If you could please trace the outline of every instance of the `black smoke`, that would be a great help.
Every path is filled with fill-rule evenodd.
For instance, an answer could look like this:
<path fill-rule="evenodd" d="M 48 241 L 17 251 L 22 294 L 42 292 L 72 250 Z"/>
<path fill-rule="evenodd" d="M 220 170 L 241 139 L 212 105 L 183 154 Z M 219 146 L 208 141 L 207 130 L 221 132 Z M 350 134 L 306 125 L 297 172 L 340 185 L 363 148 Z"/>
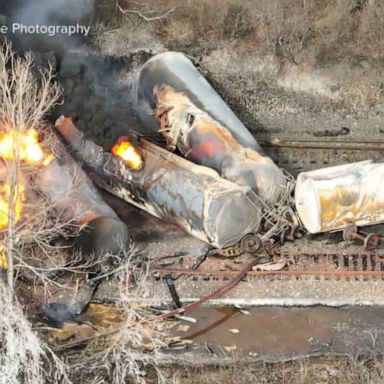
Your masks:
<path fill-rule="evenodd" d="M 139 52 L 125 57 L 105 57 L 92 54 L 85 57 L 75 53 L 68 53 L 60 63 L 58 75 L 64 87 L 64 104 L 56 109 L 55 117 L 61 114 L 73 117 L 78 128 L 82 130 L 88 136 L 107 149 L 121 136 L 126 135 L 130 129 L 146 134 L 133 109 L 132 90 L 133 85 L 131 81 L 122 81 L 121 77 L 128 72 L 133 72 L 149 58 L 149 53 Z"/>
<path fill-rule="evenodd" d="M 92 36 L 50 36 L 38 34 L 27 35 L 21 34 L 15 34 L 7 37 L 13 41 L 14 46 L 19 52 L 32 51 L 34 56 L 37 67 L 45 67 L 48 62 L 57 70 L 57 79 L 61 82 L 64 93 L 62 103 L 52 113 L 50 118 L 53 122 L 60 114 L 73 117 L 79 129 L 85 132 L 87 136 L 108 149 L 116 141 L 119 136 L 126 135 L 129 130 L 143 131 L 133 110 L 131 100 L 132 83 L 121 79 L 140 66 L 151 56 L 144 52 L 128 53 L 123 57 L 106 57 L 98 54 L 93 47 Z M 104 17 L 98 6 L 99 0 L 13 0 L 12 2 L 0 0 L 0 9 L 8 24 L 15 22 L 33 25 L 72 25 L 77 23 L 90 25 L 92 30 L 94 21 L 102 22 Z"/>
<path fill-rule="evenodd" d="M 90 25 L 94 17 L 95 5 L 95 0 L 18 0 L 10 5 L 2 7 L 6 18 L 9 29 L 8 38 L 12 40 L 16 48 L 21 51 L 26 50 L 45 51 L 54 50 L 56 53 L 61 54 L 85 42 L 85 38 L 81 34 L 70 36 L 64 34 L 58 33 L 53 36 L 46 34 L 30 34 L 17 32 L 13 33 L 13 24 L 21 24 L 27 26 L 70 26 L 78 24 L 86 26 Z"/>

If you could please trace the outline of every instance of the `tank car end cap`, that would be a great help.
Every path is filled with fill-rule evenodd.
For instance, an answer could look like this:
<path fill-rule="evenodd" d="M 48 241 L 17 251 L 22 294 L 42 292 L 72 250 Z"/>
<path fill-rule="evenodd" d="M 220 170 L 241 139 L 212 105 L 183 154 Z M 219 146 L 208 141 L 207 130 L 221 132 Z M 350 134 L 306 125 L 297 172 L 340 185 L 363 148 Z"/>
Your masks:
<path fill-rule="evenodd" d="M 90 221 L 87 225 L 76 238 L 74 243 L 75 249 L 76 249 L 88 255 L 92 254 L 95 255 L 100 256 L 104 254 L 117 255 L 121 254 L 132 246 L 132 239 L 127 227 L 123 222 L 111 217 L 103 216 Z"/>
<path fill-rule="evenodd" d="M 310 178 L 303 173 L 298 176 L 295 191 L 295 203 L 296 209 L 299 215 L 300 219 L 307 231 L 313 234 L 316 233 L 321 232 L 321 210 L 318 198 L 317 192 Z"/>

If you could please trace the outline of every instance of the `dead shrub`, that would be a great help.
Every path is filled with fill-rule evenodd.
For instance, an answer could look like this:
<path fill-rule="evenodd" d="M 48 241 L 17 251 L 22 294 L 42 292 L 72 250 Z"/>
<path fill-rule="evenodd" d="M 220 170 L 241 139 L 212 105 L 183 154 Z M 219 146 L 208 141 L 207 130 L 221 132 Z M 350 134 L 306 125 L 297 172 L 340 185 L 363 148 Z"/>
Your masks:
<path fill-rule="evenodd" d="M 214 48 L 218 45 L 234 41 L 242 42 L 259 54 L 274 54 L 282 63 L 299 64 L 304 61 L 315 61 L 319 66 L 352 57 L 363 56 L 377 60 L 383 57 L 383 49 L 382 36 L 384 32 L 383 20 L 384 14 L 384 5 L 378 0 L 303 0 L 299 1 L 291 0 L 268 1 L 262 0 L 196 0 L 190 1 L 172 0 L 120 1 L 129 9 L 141 9 L 149 15 L 164 16 L 146 23 L 139 15 L 129 14 L 129 22 L 151 24 L 152 33 L 162 41 L 169 49 L 182 49 L 188 46 Z"/>

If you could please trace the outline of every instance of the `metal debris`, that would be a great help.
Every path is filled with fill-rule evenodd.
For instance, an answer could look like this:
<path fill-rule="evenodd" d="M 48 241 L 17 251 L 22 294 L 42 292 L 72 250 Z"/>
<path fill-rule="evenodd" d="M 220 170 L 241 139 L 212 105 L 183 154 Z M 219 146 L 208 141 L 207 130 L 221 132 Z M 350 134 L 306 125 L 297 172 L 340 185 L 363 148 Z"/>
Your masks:
<path fill-rule="evenodd" d="M 289 265 L 287 260 L 280 260 L 276 261 L 267 263 L 259 264 L 253 267 L 252 270 L 255 271 L 280 271 L 284 269 Z"/>
<path fill-rule="evenodd" d="M 350 241 L 354 239 L 356 239 L 362 242 L 365 250 L 371 251 L 377 248 L 381 242 L 382 236 L 376 233 L 367 233 L 363 234 L 358 232 L 358 227 L 352 224 L 349 224 L 343 231 L 343 239 L 346 241 Z"/>

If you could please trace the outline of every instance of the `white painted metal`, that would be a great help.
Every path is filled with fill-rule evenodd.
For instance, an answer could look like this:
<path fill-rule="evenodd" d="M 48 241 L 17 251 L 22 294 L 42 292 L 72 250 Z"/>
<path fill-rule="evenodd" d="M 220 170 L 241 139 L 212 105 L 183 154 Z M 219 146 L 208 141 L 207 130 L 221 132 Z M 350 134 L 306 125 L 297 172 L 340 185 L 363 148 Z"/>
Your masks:
<path fill-rule="evenodd" d="M 300 219 L 307 230 L 311 233 L 316 233 L 337 230 L 341 230 L 351 223 L 361 226 L 376 224 L 384 221 L 384 161 L 366 161 L 348 164 L 302 173 L 298 176 L 295 192 L 295 203 Z"/>

